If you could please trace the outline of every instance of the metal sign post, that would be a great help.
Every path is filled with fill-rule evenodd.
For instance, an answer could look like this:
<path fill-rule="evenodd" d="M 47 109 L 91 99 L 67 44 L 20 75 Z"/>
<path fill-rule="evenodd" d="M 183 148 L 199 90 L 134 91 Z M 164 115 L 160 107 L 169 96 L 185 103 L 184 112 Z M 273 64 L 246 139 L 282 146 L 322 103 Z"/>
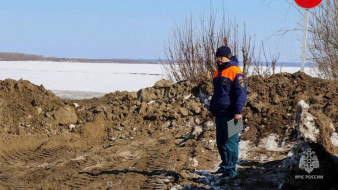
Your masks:
<path fill-rule="evenodd" d="M 301 67 L 300 71 L 303 72 L 304 72 L 305 59 L 306 51 L 307 39 L 307 35 L 308 31 L 307 30 L 308 26 L 309 14 L 309 9 L 305 9 L 305 15 L 304 24 L 303 39 L 302 52 Z"/>
<path fill-rule="evenodd" d="M 301 67 L 300 71 L 303 72 L 304 72 L 305 58 L 306 53 L 307 37 L 307 32 L 309 16 L 309 9 L 318 6 L 321 2 L 323 0 L 295 0 L 296 4 L 298 4 L 300 7 L 305 8 L 305 15 L 304 24 L 303 39 L 302 52 Z"/>

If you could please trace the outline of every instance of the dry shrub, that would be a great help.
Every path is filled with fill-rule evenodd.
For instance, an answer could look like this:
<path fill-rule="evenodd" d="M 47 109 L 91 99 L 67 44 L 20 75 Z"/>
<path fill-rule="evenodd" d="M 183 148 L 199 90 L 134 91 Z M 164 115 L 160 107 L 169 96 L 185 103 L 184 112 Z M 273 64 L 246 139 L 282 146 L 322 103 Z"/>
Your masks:
<path fill-rule="evenodd" d="M 276 66 L 280 56 L 279 52 L 273 54 L 270 49 L 268 56 L 266 51 L 264 43 L 262 42 L 260 47 L 259 52 L 256 56 L 253 56 L 253 60 L 252 63 L 253 69 L 252 74 L 255 75 L 259 75 L 264 77 L 268 77 L 274 74 L 275 74 Z M 264 61 L 262 60 L 264 57 Z"/>
<path fill-rule="evenodd" d="M 232 50 L 233 55 L 236 55 L 241 62 L 242 60 L 243 72 L 246 76 L 254 74 L 256 75 L 269 76 L 275 73 L 276 64 L 279 58 L 279 53 L 274 54 L 270 54 L 269 58 L 266 54 L 263 42 L 260 48 L 259 53 L 256 55 L 255 35 L 251 35 L 247 31 L 244 23 L 243 32 L 239 32 L 239 26 L 236 21 L 225 18 L 225 14 L 223 10 L 223 18 L 219 21 L 211 9 L 210 13 L 208 18 L 200 17 L 197 25 L 192 16 L 185 18 L 185 22 L 181 26 L 177 26 L 173 29 L 172 34 L 164 51 L 166 59 L 161 61 L 168 78 L 173 81 L 191 80 L 197 83 L 206 80 L 211 80 L 214 71 L 216 70 L 217 66 L 215 58 L 215 53 L 218 47 L 225 45 L 229 46 Z M 261 59 L 264 54 L 265 62 Z"/>
<path fill-rule="evenodd" d="M 229 46 L 232 50 L 234 55 L 238 55 L 238 49 L 242 49 L 244 72 L 247 75 L 251 64 L 254 47 L 251 35 L 248 35 L 244 28 L 244 35 L 239 37 L 238 25 L 235 21 L 231 21 L 223 16 L 220 22 L 216 19 L 216 15 L 211 10 L 208 18 L 200 17 L 198 25 L 192 16 L 186 17 L 183 25 L 175 27 L 164 51 L 165 52 L 166 60 L 162 61 L 168 78 L 173 81 L 189 80 L 199 82 L 207 79 L 211 79 L 216 68 L 215 53 L 218 47 L 225 45 Z"/>
<path fill-rule="evenodd" d="M 309 25 L 310 38 L 309 43 L 309 51 L 311 54 L 311 59 L 313 60 L 316 72 L 320 77 L 334 80 L 338 79 L 338 0 L 324 0 L 317 8 L 311 9 L 311 13 Z"/>
<path fill-rule="evenodd" d="M 167 73 L 169 79 L 173 81 L 189 80 L 196 81 L 201 81 L 207 77 L 211 77 L 211 73 L 215 70 L 215 51 L 218 46 L 224 45 L 224 38 L 229 36 L 230 31 L 225 29 L 225 20 L 222 21 L 221 27 L 217 30 L 215 26 L 215 15 L 211 14 L 207 23 L 201 17 L 199 25 L 196 25 L 192 16 L 186 18 L 185 23 L 181 26 L 176 26 L 169 41 L 168 47 L 165 48 L 165 53 L 166 59 L 163 65 Z"/>

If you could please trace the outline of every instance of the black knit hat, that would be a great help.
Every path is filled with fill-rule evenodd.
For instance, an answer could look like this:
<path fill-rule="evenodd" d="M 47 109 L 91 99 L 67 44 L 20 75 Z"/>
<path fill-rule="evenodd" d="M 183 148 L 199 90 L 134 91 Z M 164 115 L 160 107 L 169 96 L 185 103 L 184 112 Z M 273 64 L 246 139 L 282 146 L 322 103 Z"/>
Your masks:
<path fill-rule="evenodd" d="M 232 58 L 232 56 L 231 49 L 229 47 L 225 46 L 222 46 L 218 48 L 216 52 L 216 57 L 220 57 L 218 56 L 223 57 Z"/>

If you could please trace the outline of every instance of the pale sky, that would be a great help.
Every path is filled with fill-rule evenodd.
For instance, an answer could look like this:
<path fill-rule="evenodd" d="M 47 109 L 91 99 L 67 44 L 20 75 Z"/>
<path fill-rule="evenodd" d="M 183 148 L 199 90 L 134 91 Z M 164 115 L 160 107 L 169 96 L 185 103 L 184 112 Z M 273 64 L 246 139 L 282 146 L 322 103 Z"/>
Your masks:
<path fill-rule="evenodd" d="M 0 0 L 0 52 L 18 52 L 57 57 L 90 58 L 156 59 L 163 56 L 163 48 L 175 25 L 183 23 L 186 15 L 192 15 L 197 18 L 203 14 L 208 15 L 210 0 L 76 0 Z M 256 35 L 257 44 L 263 41 L 272 52 L 280 52 L 280 61 L 287 62 L 300 62 L 302 39 L 302 30 L 294 31 L 282 36 L 276 34 L 279 30 L 294 29 L 298 23 L 303 23 L 302 16 L 284 0 L 212 0 L 213 6 L 220 17 L 224 6 L 227 14 L 236 19 L 239 24 L 246 23 L 248 32 Z"/>

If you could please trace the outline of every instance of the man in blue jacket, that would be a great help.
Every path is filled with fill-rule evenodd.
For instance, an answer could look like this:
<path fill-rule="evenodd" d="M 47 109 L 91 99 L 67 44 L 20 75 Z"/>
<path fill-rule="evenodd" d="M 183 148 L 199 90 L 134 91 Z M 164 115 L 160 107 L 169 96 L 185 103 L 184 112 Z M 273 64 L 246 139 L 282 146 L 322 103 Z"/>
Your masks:
<path fill-rule="evenodd" d="M 214 92 L 210 104 L 210 110 L 213 116 L 215 116 L 216 128 L 216 139 L 218 150 L 222 160 L 220 167 L 216 173 L 221 173 L 225 176 L 234 177 L 237 175 L 236 166 L 238 159 L 238 134 L 228 138 L 227 122 L 233 119 L 237 122 L 242 118 L 242 110 L 246 102 L 247 90 L 247 85 L 242 72 L 238 66 L 238 61 L 236 56 L 232 56 L 230 48 L 225 46 L 223 46 L 217 49 L 216 56 L 218 66 L 218 70 L 215 71 L 213 78 Z"/>

